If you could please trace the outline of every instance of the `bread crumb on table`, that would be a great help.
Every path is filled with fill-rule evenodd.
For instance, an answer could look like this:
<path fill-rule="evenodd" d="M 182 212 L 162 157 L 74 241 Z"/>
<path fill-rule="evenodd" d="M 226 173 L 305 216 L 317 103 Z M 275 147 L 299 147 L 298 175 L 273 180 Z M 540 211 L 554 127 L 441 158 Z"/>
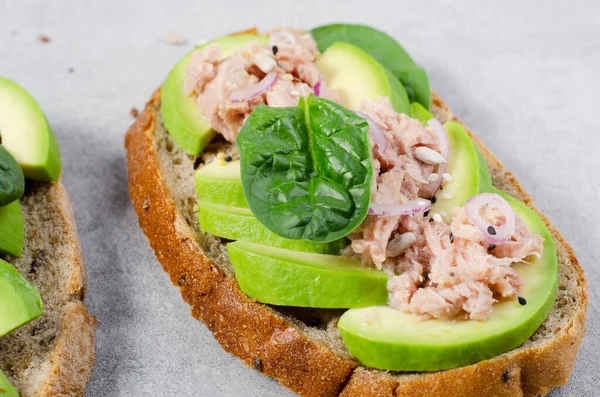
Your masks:
<path fill-rule="evenodd" d="M 187 41 L 184 37 L 176 33 L 170 32 L 164 33 L 163 40 L 166 44 L 178 46 L 176 45 L 184 45 L 188 42 Z"/>
<path fill-rule="evenodd" d="M 40 35 L 39 34 L 38 39 L 41 43 L 46 44 L 50 43 L 50 41 L 51 41 L 49 37 L 45 35 Z"/>
<path fill-rule="evenodd" d="M 139 114 L 139 112 L 137 108 L 133 107 L 130 110 L 130 114 L 133 118 L 137 118 Z"/>

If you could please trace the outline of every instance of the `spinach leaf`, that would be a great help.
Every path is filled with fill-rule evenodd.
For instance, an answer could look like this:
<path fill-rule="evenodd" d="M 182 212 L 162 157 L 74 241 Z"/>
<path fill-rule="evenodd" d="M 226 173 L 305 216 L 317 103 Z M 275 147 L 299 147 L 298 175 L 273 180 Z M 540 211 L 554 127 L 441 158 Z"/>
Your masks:
<path fill-rule="evenodd" d="M 430 93 L 429 82 L 426 72 L 413 61 L 405 50 L 391 37 L 385 33 L 367 26 L 350 24 L 331 24 L 314 28 L 311 33 L 320 51 L 324 51 L 335 42 L 345 42 L 355 45 L 368 53 L 379 62 L 390 70 L 403 84 L 412 102 L 419 102 L 428 110 L 430 106 Z"/>
<path fill-rule="evenodd" d="M 275 108 L 262 105 L 254 110 L 246 121 L 237 138 L 237 144 L 241 157 L 241 176 L 244 193 L 250 209 L 256 218 L 274 233 L 286 238 L 325 242 L 333 241 L 350 233 L 362 222 L 368 211 L 373 173 L 371 148 L 368 139 L 368 122 L 353 112 L 331 101 L 311 95 L 308 99 L 301 98 L 299 107 Z"/>
<path fill-rule="evenodd" d="M 19 165 L 10 153 L 6 150 L 4 146 L 0 145 L 0 207 L 4 206 L 20 198 L 24 192 L 24 186 L 25 180 L 24 175 Z"/>

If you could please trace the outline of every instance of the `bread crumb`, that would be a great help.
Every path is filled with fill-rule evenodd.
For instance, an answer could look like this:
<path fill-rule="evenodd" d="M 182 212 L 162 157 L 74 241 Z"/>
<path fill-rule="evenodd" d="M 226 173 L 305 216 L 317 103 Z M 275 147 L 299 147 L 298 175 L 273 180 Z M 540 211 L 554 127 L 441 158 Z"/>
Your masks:
<path fill-rule="evenodd" d="M 137 108 L 133 107 L 130 110 L 130 114 L 133 118 L 137 118 L 139 114 L 139 112 Z"/>
<path fill-rule="evenodd" d="M 39 34 L 38 39 L 41 43 L 46 44 L 50 43 L 50 41 L 51 41 L 49 37 L 45 35 L 40 35 Z"/>
<path fill-rule="evenodd" d="M 184 37 L 176 33 L 170 32 L 166 32 L 163 37 L 163 41 L 167 44 L 176 46 L 180 45 L 184 45 L 188 42 L 187 41 Z"/>

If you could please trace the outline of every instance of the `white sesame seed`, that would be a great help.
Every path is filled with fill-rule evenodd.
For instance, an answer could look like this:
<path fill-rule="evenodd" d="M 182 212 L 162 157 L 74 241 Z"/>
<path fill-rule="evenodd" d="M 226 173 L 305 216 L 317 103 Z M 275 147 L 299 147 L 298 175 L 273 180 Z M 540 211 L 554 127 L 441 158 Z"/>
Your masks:
<path fill-rule="evenodd" d="M 445 163 L 448 161 L 439 153 L 428 147 L 422 146 L 415 149 L 415 157 L 419 160 L 427 164 L 434 165 Z"/>
<path fill-rule="evenodd" d="M 290 91 L 290 95 L 295 96 L 299 96 L 300 94 L 300 92 L 295 90 L 291 90 L 293 91 Z"/>
<path fill-rule="evenodd" d="M 452 194 L 445 192 L 443 194 L 442 192 L 441 198 L 444 199 L 449 200 L 454 198 L 454 196 Z"/>
<path fill-rule="evenodd" d="M 429 182 L 433 182 L 437 181 L 439 177 L 437 173 L 434 173 L 430 174 L 427 178 L 427 179 Z"/>
<path fill-rule="evenodd" d="M 429 203 L 425 200 L 418 200 L 417 204 L 422 207 L 426 206 Z"/>
<path fill-rule="evenodd" d="M 270 72 L 276 65 L 276 61 L 271 57 L 267 55 L 261 53 L 257 53 L 253 58 L 254 63 L 258 66 L 260 70 L 266 73 Z"/>
<path fill-rule="evenodd" d="M 291 81 L 293 80 L 293 76 L 291 74 L 287 73 L 282 76 L 282 79 L 286 81 Z"/>
<path fill-rule="evenodd" d="M 442 222 L 442 216 L 438 213 L 434 213 L 432 216 L 433 220 L 438 223 Z"/>
<path fill-rule="evenodd" d="M 443 176 L 443 180 L 448 183 L 453 181 L 453 179 L 451 175 L 447 173 L 444 173 Z"/>

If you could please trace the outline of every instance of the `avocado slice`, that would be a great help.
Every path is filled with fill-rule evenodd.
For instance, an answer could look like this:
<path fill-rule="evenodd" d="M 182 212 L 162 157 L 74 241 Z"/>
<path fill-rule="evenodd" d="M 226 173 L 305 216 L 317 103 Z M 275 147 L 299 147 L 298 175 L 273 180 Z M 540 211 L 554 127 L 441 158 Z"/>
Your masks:
<path fill-rule="evenodd" d="M 215 136 L 216 132 L 210 128 L 208 122 L 202 113 L 197 107 L 195 99 L 184 94 L 184 85 L 187 65 L 193 51 L 179 61 L 170 72 L 161 89 L 161 110 L 165 126 L 175 142 L 185 153 L 192 155 L 198 155 L 206 145 Z M 253 40 L 267 44 L 269 39 L 265 36 L 245 34 L 226 36 L 209 42 L 202 46 L 196 48 L 195 51 L 213 43 L 219 43 L 224 58 L 230 56 Z"/>
<path fill-rule="evenodd" d="M 278 305 L 319 308 L 354 308 L 385 304 L 387 300 L 387 283 L 388 277 L 385 273 L 362 265 L 359 260 L 335 255 L 326 255 L 293 251 L 242 241 L 238 241 L 227 245 L 230 260 L 234 268 L 237 281 L 243 292 L 260 302 Z"/>
<path fill-rule="evenodd" d="M 439 320 L 420 320 L 415 316 L 387 307 L 375 307 L 348 310 L 341 318 L 338 326 L 349 352 L 364 365 L 379 369 L 402 371 L 434 371 L 464 366 L 493 357 L 520 346 L 534 333 L 550 312 L 556 297 L 558 274 L 558 265 L 555 244 L 546 226 L 536 213 L 520 201 L 502 192 L 497 192 L 505 198 L 517 214 L 521 216 L 531 230 L 545 238 L 542 258 L 535 258 L 529 263 L 517 264 L 513 266 L 525 284 L 521 295 L 527 302 L 523 306 L 517 299 L 494 303 L 494 311 L 488 319 L 482 322 L 473 320 L 450 322 Z"/>
<path fill-rule="evenodd" d="M 401 81 L 406 90 L 411 101 L 421 103 L 426 109 L 430 108 L 431 96 L 428 77 L 425 71 L 415 63 L 401 45 L 390 36 L 385 33 L 368 26 L 352 24 L 331 24 L 318 27 L 311 30 L 311 34 L 321 52 L 325 52 L 334 42 L 344 42 L 355 45 L 369 54 L 382 65 L 390 70 L 395 77 Z"/>
<path fill-rule="evenodd" d="M 24 245 L 24 221 L 19 200 L 15 200 L 15 201 L 3 207 L 0 207 L 0 254 L 5 254 L 17 257 L 21 255 Z"/>
<path fill-rule="evenodd" d="M 354 111 L 359 109 L 362 101 L 366 99 L 373 100 L 381 96 L 388 96 L 394 109 L 400 113 L 410 114 L 410 103 L 405 88 L 388 69 L 379 63 L 370 55 L 356 46 L 345 42 L 337 42 L 330 45 L 321 55 L 315 64 L 318 70 L 323 74 L 327 87 L 340 93 L 344 99 L 344 106 Z"/>
<path fill-rule="evenodd" d="M 27 282 L 14 266 L 0 259 L 0 337 L 5 335 L 42 315 L 43 311 L 41 297 L 37 289 L 31 284 Z"/>
<path fill-rule="evenodd" d="M 230 240 L 242 240 L 299 251 L 326 254 L 337 254 L 346 244 L 345 238 L 327 243 L 321 243 L 310 241 L 286 239 L 273 233 L 258 221 L 253 215 L 250 209 L 229 206 L 211 203 L 200 199 L 197 204 L 198 208 L 198 219 L 201 230 L 208 233 Z"/>
<path fill-rule="evenodd" d="M 240 161 L 236 160 L 221 165 L 216 161 L 212 162 L 197 170 L 195 174 L 195 182 L 197 194 L 199 199 L 212 203 L 235 207 L 248 208 L 248 205 L 244 195 L 241 179 L 240 168 Z"/>
<path fill-rule="evenodd" d="M 43 181 L 58 181 L 61 169 L 60 153 L 56 139 L 41 109 L 37 103 L 26 90 L 14 82 L 0 76 L 0 135 L 2 144 L 15 159 L 22 169 L 26 178 Z"/>
<path fill-rule="evenodd" d="M 8 379 L 4 373 L 0 370 L 0 397 L 18 397 L 18 393 L 15 387 L 11 385 Z"/>
<path fill-rule="evenodd" d="M 444 183 L 443 187 L 443 191 L 438 192 L 438 196 L 436 201 L 432 206 L 430 212 L 433 213 L 443 211 L 449 220 L 452 208 L 463 206 L 469 198 L 477 194 L 490 191 L 493 187 L 487 164 L 467 132 L 462 125 L 453 121 L 444 124 L 449 143 L 449 155 L 448 164 L 446 172 L 452 177 L 452 182 Z M 452 195 L 453 199 L 444 199 L 439 196 L 443 193 L 448 193 Z"/>

